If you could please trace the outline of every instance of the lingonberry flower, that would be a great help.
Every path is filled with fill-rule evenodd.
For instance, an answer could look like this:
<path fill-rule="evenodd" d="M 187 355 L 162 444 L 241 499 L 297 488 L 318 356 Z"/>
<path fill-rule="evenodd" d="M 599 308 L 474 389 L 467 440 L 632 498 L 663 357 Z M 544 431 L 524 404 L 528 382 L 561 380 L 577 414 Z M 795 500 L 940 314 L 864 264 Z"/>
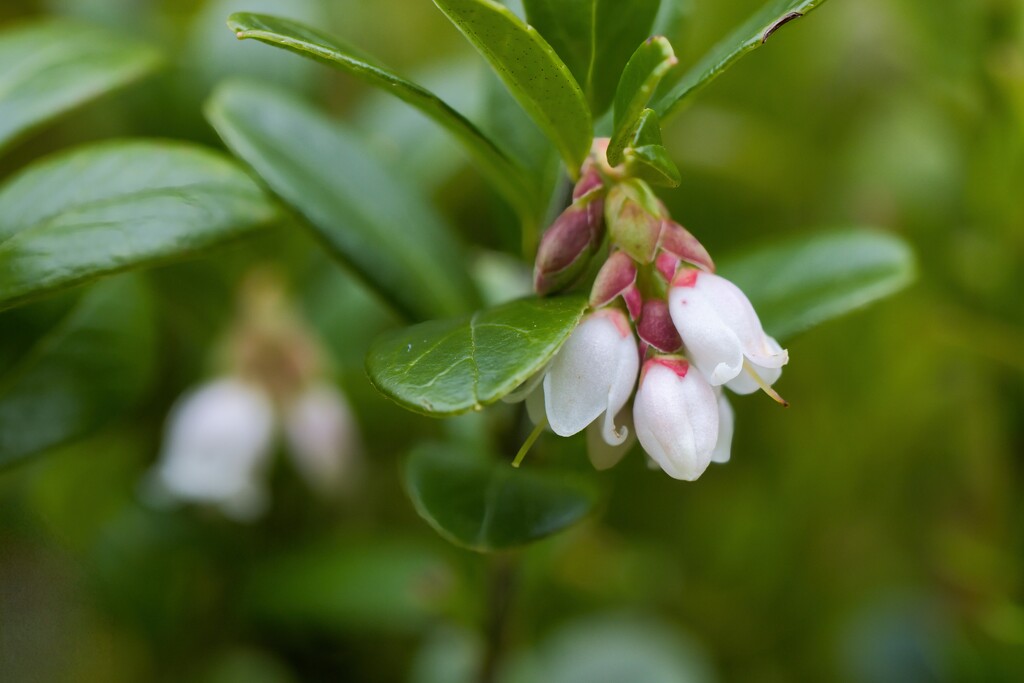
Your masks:
<path fill-rule="evenodd" d="M 319 382 L 307 388 L 284 408 L 283 417 L 284 433 L 289 452 L 296 467 L 311 488 L 326 495 L 336 492 L 351 480 L 350 473 L 355 464 L 359 441 L 354 419 L 344 396 L 333 386 L 324 382 Z"/>
<path fill-rule="evenodd" d="M 570 436 L 579 432 L 604 414 L 601 430 L 602 437 L 609 445 L 620 445 L 627 439 L 628 428 L 615 426 L 615 418 L 629 400 L 636 382 L 639 365 L 637 344 L 627 317 L 617 308 L 605 308 L 593 313 L 580 323 L 552 361 L 543 380 L 543 387 L 547 420 L 552 431 L 561 436 Z"/>
<path fill-rule="evenodd" d="M 633 408 L 633 416 L 637 437 L 647 454 L 670 476 L 676 479 L 690 481 L 696 480 L 706 469 L 711 461 L 719 440 L 719 404 L 715 391 L 700 372 L 696 372 L 685 359 L 678 357 L 655 356 L 645 362 Z"/>
<path fill-rule="evenodd" d="M 271 453 L 274 430 L 274 408 L 270 397 L 258 387 L 233 377 L 213 381 L 183 396 L 173 408 L 168 420 L 163 450 L 153 478 L 158 494 L 170 499 L 212 505 L 221 509 L 228 516 L 242 521 L 260 515 L 266 504 L 263 475 Z"/>
<path fill-rule="evenodd" d="M 761 388 L 782 403 L 771 387 L 781 375 L 782 368 L 788 361 L 788 353 L 771 337 L 765 333 L 758 317 L 747 297 L 736 285 L 717 275 L 693 269 L 683 268 L 675 275 L 668 295 L 669 311 L 686 349 L 686 354 L 714 386 L 724 385 L 739 394 L 749 394 Z"/>

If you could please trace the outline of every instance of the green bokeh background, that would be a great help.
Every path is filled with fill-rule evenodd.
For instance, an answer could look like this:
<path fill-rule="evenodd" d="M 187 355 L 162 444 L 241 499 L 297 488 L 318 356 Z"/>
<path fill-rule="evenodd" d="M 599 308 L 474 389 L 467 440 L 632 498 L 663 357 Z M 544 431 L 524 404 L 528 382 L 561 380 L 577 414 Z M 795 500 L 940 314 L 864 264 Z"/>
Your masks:
<path fill-rule="evenodd" d="M 446 435 L 472 440 L 511 431 L 513 407 L 443 423 L 407 414 L 376 395 L 362 372 L 362 356 L 373 335 L 395 322 L 382 306 L 324 257 L 299 226 L 288 226 L 188 263 L 145 273 L 160 311 L 160 367 L 146 402 L 89 438 L 0 471 L 0 681 L 397 681 L 458 683 L 471 680 L 491 608 L 487 578 L 512 563 L 503 681 L 846 681 L 853 683 L 1024 680 L 1024 2 L 1019 0 L 833 0 L 734 67 L 666 128 L 666 142 L 683 175 L 682 188 L 661 193 L 674 214 L 718 256 L 750 245 L 831 227 L 869 224 L 905 237 L 918 253 L 920 279 L 897 297 L 794 338 L 780 390 L 793 406 L 784 412 L 762 396 L 738 399 L 733 461 L 686 485 L 646 468 L 639 451 L 603 476 L 608 501 L 598 517 L 515 557 L 485 558 L 449 546 L 417 517 L 400 487 L 399 460 L 418 439 Z M 227 75 L 246 74 L 299 89 L 361 131 L 390 164 L 426 188 L 471 243 L 513 253 L 519 241 L 513 216 L 444 133 L 345 76 L 262 45 L 236 42 L 222 22 L 232 10 L 261 10 L 306 19 L 432 85 L 456 105 L 480 114 L 487 84 L 481 60 L 428 0 L 37 0 L 4 0 L 0 22 L 56 12 L 85 18 L 160 44 L 173 66 L 155 79 L 95 103 L 31 138 L 0 159 L 1 178 L 48 151 L 95 139 L 139 135 L 219 143 L 199 110 L 211 87 Z M 235 288 L 249 266 L 272 262 L 287 275 L 297 302 L 332 352 L 339 379 L 359 415 L 366 447 L 359 490 L 341 503 L 317 501 L 284 464 L 274 470 L 272 511 L 256 525 L 238 525 L 205 510 L 155 511 L 139 503 L 139 482 L 158 452 L 163 418 L 175 397 L 207 376 L 216 342 L 232 317 Z M 760 0 L 697 1 L 673 44 L 686 65 L 759 5 Z M 63 304 L 55 301 L 0 315 L 0 367 L 7 367 Z M 583 441 L 546 436 L 530 457 L 583 462 Z M 513 452 L 522 436 L 514 429 L 499 447 Z"/>

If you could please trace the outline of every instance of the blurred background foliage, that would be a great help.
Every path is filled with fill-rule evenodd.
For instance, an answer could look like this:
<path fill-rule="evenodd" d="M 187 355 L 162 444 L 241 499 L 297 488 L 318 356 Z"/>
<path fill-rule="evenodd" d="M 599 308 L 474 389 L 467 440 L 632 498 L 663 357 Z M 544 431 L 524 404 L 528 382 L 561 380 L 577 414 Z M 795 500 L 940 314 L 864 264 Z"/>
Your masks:
<path fill-rule="evenodd" d="M 714 84 L 666 128 L 666 142 L 684 177 L 680 189 L 661 193 L 671 210 L 718 256 L 773 238 L 852 224 L 878 225 L 910 240 L 919 255 L 920 281 L 896 298 L 803 335 L 788 344 L 793 360 L 779 388 L 794 406 L 782 412 L 765 400 L 739 402 L 733 461 L 687 486 L 646 469 L 638 451 L 603 478 L 608 498 L 600 517 L 533 547 L 519 559 L 481 557 L 448 545 L 417 517 L 401 488 L 397 465 L 413 444 L 430 436 L 485 442 L 512 422 L 511 407 L 441 423 L 407 413 L 376 395 L 363 374 L 363 355 L 374 334 L 395 324 L 392 314 L 326 257 L 302 228 L 291 224 L 190 262 L 145 272 L 132 286 L 159 330 L 146 359 L 125 350 L 125 385 L 146 397 L 98 433 L 0 471 L 0 679 L 7 681 L 399 681 L 453 683 L 471 680 L 484 655 L 494 612 L 508 611 L 502 681 L 848 681 L 852 683 L 1021 680 L 1024 675 L 1024 165 L 1024 3 L 1020 0 L 838 0 L 785 29 Z M 515 217 L 444 134 L 415 113 L 331 70 L 263 45 L 236 42 L 223 23 L 233 10 L 271 11 L 321 26 L 430 86 L 490 130 L 519 130 L 517 110 L 497 94 L 480 59 L 427 0 L 5 0 L 0 7 L 3 24 L 45 14 L 71 15 L 155 43 L 171 63 L 158 77 L 99 101 L 24 141 L 0 160 L 0 178 L 45 153 L 84 141 L 139 135 L 220 144 L 200 113 L 211 87 L 229 75 L 249 75 L 303 91 L 360 131 L 392 167 L 426 189 L 472 244 L 513 254 L 519 249 Z M 320 501 L 284 466 L 274 468 L 272 510 L 255 525 L 237 525 L 204 510 L 153 511 L 139 502 L 140 481 L 158 453 L 164 416 L 176 396 L 208 375 L 217 344 L 233 316 L 238 283 L 252 265 L 271 263 L 284 274 L 299 305 L 331 353 L 336 376 L 358 414 L 366 451 L 359 488 L 341 503 Z M 758 6 L 762 0 L 694 1 L 671 40 L 686 65 Z M 0 315 L 0 366 L 10 368 L 75 298 L 64 296 Z M 531 457 L 585 461 L 582 439 L 542 438 Z M 473 269 L 501 292 L 515 268 L 491 253 Z M 509 605 L 495 604 L 489 587 L 496 575 L 514 589 Z M 525 132 L 515 138 L 527 155 L 536 138 Z M 521 433 L 496 446 L 514 452 Z"/>

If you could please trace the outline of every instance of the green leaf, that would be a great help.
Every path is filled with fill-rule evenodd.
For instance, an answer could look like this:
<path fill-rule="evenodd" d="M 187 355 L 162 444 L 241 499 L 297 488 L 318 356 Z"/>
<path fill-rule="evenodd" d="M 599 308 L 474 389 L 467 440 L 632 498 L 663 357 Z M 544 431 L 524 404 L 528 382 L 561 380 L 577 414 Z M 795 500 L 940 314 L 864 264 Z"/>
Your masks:
<path fill-rule="evenodd" d="M 404 466 L 404 480 L 407 491 L 418 513 L 441 535 L 454 544 L 480 552 L 499 550 L 523 545 L 561 531 L 578 522 L 592 511 L 599 497 L 593 482 L 578 475 L 538 470 L 534 468 L 516 469 L 507 461 L 486 460 L 458 451 L 456 446 L 428 443 L 412 452 Z"/>
<path fill-rule="evenodd" d="M 636 45 L 647 39 L 659 9 L 660 0 L 527 0 L 523 0 L 528 22 L 535 27 L 561 57 L 585 92 L 594 116 L 602 114 L 611 104 L 619 78 Z"/>
<path fill-rule="evenodd" d="M 665 148 L 661 145 L 643 145 L 645 146 L 626 148 L 625 163 L 627 172 L 630 176 L 642 179 L 652 184 L 667 187 L 678 187 L 681 182 L 680 173 Z"/>
<path fill-rule="evenodd" d="M 340 538 L 308 546 L 257 564 L 244 586 L 242 604 L 259 621 L 293 629 L 333 632 L 415 633 L 431 624 L 437 617 L 454 581 L 451 570 L 436 552 L 418 542 L 399 539 Z"/>
<path fill-rule="evenodd" d="M 618 165 L 623 159 L 623 152 L 641 122 L 641 116 L 646 110 L 646 105 L 664 76 L 678 61 L 669 42 L 663 37 L 658 36 L 645 41 L 636 50 L 624 69 L 616 92 L 614 104 L 614 132 L 607 151 L 608 162 L 612 166 Z"/>
<path fill-rule="evenodd" d="M 749 296 L 766 330 L 777 338 L 787 338 L 802 330 L 847 313 L 895 293 L 912 282 L 915 276 L 915 261 L 909 246 L 896 236 L 867 229 L 857 229 L 801 237 L 763 248 L 724 262 L 719 269 L 720 274 L 736 283 Z"/>
<path fill-rule="evenodd" d="M 250 38 L 306 56 L 340 69 L 400 99 L 421 112 L 451 133 L 473 157 L 481 170 L 523 217 L 536 214 L 539 200 L 537 188 L 530 182 L 525 170 L 512 160 L 472 123 L 433 93 L 405 79 L 359 55 L 354 49 L 323 33 L 297 22 L 267 15 L 248 13 L 235 13 L 229 19 L 228 24 L 240 40 Z"/>
<path fill-rule="evenodd" d="M 223 155 L 190 144 L 149 141 L 119 141 L 96 144 L 60 153 L 32 164 L 0 187 L 0 310 L 109 274 L 195 254 L 227 240 L 237 238 L 278 219 L 277 210 L 257 184 L 245 172 Z"/>
<path fill-rule="evenodd" d="M 577 296 L 545 299 L 522 299 L 458 319 L 431 321 L 384 335 L 372 345 L 366 363 L 370 380 L 384 394 L 410 410 L 433 416 L 450 416 L 481 409 L 508 394 L 538 371 L 550 360 L 578 323 L 586 307 L 586 300 Z"/>
<path fill-rule="evenodd" d="M 130 277 L 109 280 L 87 291 L 61 320 L 0 378 L 0 465 L 5 465 L 85 435 L 122 413 L 139 401 L 151 383 L 155 365 L 156 338 L 155 319 L 151 298 L 138 280 Z"/>
<path fill-rule="evenodd" d="M 488 61 L 520 104 L 550 139 L 559 151 L 570 174 L 575 177 L 590 151 L 593 123 L 583 92 L 569 70 L 548 43 L 531 27 L 525 24 L 508 9 L 492 0 L 434 0 L 434 2 Z"/>
<path fill-rule="evenodd" d="M 274 191 L 306 219 L 331 253 L 345 262 L 401 312 L 414 320 L 459 314 L 471 309 L 477 303 L 473 285 L 467 273 L 462 246 L 436 210 L 412 187 L 386 170 L 351 132 L 284 90 L 252 83 L 230 82 L 218 88 L 206 107 L 206 115 L 230 149 L 253 168 Z"/>
<path fill-rule="evenodd" d="M 19 25 L 0 31 L 0 151 L 29 132 L 102 95 L 131 83 L 154 71 L 162 63 L 159 53 L 149 46 L 126 40 L 103 30 L 62 20 L 42 20 Z"/>
<path fill-rule="evenodd" d="M 695 65 L 688 70 L 677 84 L 660 100 L 655 108 L 663 119 L 678 111 L 689 97 L 707 85 L 741 57 L 764 44 L 781 26 L 810 12 L 826 0 L 771 0 L 745 22 L 717 44 Z"/>

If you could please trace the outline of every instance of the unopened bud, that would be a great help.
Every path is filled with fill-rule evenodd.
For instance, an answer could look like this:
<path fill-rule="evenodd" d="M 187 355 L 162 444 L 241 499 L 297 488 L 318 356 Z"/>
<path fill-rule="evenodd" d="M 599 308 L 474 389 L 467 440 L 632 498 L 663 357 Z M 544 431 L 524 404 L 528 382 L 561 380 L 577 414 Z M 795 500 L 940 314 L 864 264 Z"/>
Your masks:
<path fill-rule="evenodd" d="M 715 266 L 708 252 L 698 240 L 688 231 L 680 225 L 669 219 L 665 219 L 662 223 L 659 247 L 665 252 L 677 258 L 687 262 L 709 272 L 715 272 Z M 668 276 L 667 281 L 672 279 Z"/>
<path fill-rule="evenodd" d="M 632 179 L 616 184 L 608 193 L 607 215 L 610 234 L 614 243 L 638 262 L 644 264 L 652 262 L 656 255 L 659 244 L 664 213 L 660 202 L 646 184 L 636 179 Z"/>
<path fill-rule="evenodd" d="M 624 295 L 635 283 L 637 275 L 637 266 L 629 255 L 621 251 L 616 251 L 611 254 L 599 271 L 591 291 L 589 303 L 591 307 L 598 308 L 607 304 L 620 295 Z"/>
<path fill-rule="evenodd" d="M 667 353 L 673 353 L 682 348 L 682 341 L 678 332 L 675 327 L 671 317 L 667 302 L 661 299 L 652 299 L 644 302 L 641 315 L 637 327 L 637 332 L 641 339 L 657 350 Z"/>
<path fill-rule="evenodd" d="M 574 283 L 584 272 L 591 258 L 599 247 L 603 238 L 604 220 L 604 199 L 603 190 L 594 190 L 577 200 L 562 213 L 545 233 L 539 247 L 534 272 L 534 287 L 536 292 L 542 295 L 563 289 Z"/>

